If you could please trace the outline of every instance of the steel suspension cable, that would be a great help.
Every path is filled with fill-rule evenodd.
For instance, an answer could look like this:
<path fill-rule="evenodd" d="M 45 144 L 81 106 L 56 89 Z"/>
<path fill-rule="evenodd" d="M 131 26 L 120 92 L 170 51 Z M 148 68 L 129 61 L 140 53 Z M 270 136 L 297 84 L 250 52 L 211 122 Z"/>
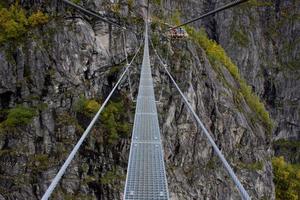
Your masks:
<path fill-rule="evenodd" d="M 231 3 L 225 5 L 221 7 L 204 14 L 200 16 L 183 23 L 177 26 L 173 27 L 167 30 L 170 30 L 178 28 L 186 25 L 199 20 L 203 18 L 214 14 L 226 9 L 236 6 L 240 4 L 249 1 L 247 0 L 238 0 L 236 1 L 235 1 Z"/>
<path fill-rule="evenodd" d="M 164 68 L 167 74 L 172 82 L 173 83 L 180 94 L 185 103 L 192 114 L 203 131 L 208 140 L 212 146 L 214 150 L 222 162 L 225 168 L 234 182 L 239 191 L 240 194 L 243 200 L 250 200 L 250 196 L 249 195 L 242 185 L 229 164 L 222 153 L 219 149 L 208 131 L 198 116 L 195 112 L 191 105 L 179 87 L 167 68 L 167 66 L 162 60 L 158 53 L 152 44 L 153 49 L 161 64 Z"/>
<path fill-rule="evenodd" d="M 50 196 L 60 180 L 64 174 L 67 168 L 70 164 L 80 147 L 87 136 L 93 127 L 98 118 L 99 118 L 100 114 L 110 99 L 112 95 L 122 80 L 131 65 L 136 57 L 141 48 L 141 45 L 136 52 L 130 63 L 126 67 L 124 71 L 115 85 L 110 93 L 107 97 L 98 111 L 81 137 L 67 158 L 57 174 L 44 194 L 42 198 L 42 200 L 47 200 Z"/>

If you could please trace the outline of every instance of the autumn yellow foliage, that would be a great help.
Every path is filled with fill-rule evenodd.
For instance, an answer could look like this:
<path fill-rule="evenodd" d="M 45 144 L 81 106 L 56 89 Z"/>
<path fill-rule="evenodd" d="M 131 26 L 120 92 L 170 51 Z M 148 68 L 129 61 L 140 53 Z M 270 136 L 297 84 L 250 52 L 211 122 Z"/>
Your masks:
<path fill-rule="evenodd" d="M 28 19 L 28 21 L 30 25 L 30 26 L 34 27 L 46 24 L 48 22 L 49 18 L 49 17 L 42 12 L 41 11 L 37 11 L 37 12 L 32 14 Z"/>
<path fill-rule="evenodd" d="M 274 179 L 275 187 L 276 199 L 281 200 L 296 200 L 300 199 L 300 167 L 297 165 L 293 165 L 285 162 L 284 158 L 281 156 L 282 157 L 277 157 L 273 158 L 272 163 L 273 167 Z"/>
<path fill-rule="evenodd" d="M 197 31 L 191 27 L 185 27 L 188 33 L 192 40 L 201 46 L 205 51 L 210 61 L 214 64 L 214 63 L 221 64 L 227 68 L 230 73 L 239 84 L 239 91 L 243 96 L 250 108 L 257 113 L 260 118 L 270 133 L 273 126 L 273 123 L 270 117 L 268 112 L 258 96 L 253 92 L 251 87 L 247 84 L 244 78 L 242 78 L 237 67 L 226 53 L 224 49 L 218 44 L 215 41 L 208 38 L 204 30 Z"/>
<path fill-rule="evenodd" d="M 17 3 L 12 5 L 8 8 L 0 8 L 0 44 L 9 40 L 15 40 L 19 38 L 25 34 L 32 28 L 42 25 L 48 22 L 48 16 L 40 11 L 38 11 L 32 14 L 28 17 L 27 16 L 25 10 L 21 8 Z"/>

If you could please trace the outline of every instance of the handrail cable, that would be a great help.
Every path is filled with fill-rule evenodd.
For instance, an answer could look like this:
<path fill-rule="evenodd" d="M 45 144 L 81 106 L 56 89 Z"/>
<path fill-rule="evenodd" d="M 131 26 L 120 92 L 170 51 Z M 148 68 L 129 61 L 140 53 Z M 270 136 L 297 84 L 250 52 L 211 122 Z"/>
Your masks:
<path fill-rule="evenodd" d="M 231 3 L 225 5 L 214 10 L 210 11 L 209 12 L 202 15 L 198 17 L 192 19 L 181 24 L 176 26 L 169 29 L 167 30 L 169 31 L 186 25 L 199 20 L 208 16 L 212 15 L 221 11 L 235 6 L 248 1 L 249 0 L 238 0 L 236 1 L 235 1 Z"/>
<path fill-rule="evenodd" d="M 164 68 L 170 79 L 175 86 L 190 111 L 193 115 L 197 122 L 199 124 L 205 135 L 211 144 L 214 150 L 222 162 L 225 168 L 234 182 L 239 191 L 241 196 L 243 200 L 250 200 L 250 196 L 249 195 L 242 185 L 231 167 L 228 163 L 224 156 L 217 146 L 210 134 L 203 124 L 198 116 L 181 90 L 167 68 L 167 64 L 164 63 L 156 50 L 152 44 L 153 49 L 161 64 Z"/>
<path fill-rule="evenodd" d="M 129 28 L 124 27 L 126 26 L 121 26 L 121 25 L 117 23 L 106 19 L 100 15 L 95 13 L 95 12 L 90 11 L 72 2 L 68 0 L 62 0 L 62 1 L 70 6 L 75 8 L 86 14 L 90 15 L 101 20 L 105 22 L 119 27 L 125 30 Z"/>
<path fill-rule="evenodd" d="M 122 80 L 131 65 L 136 57 L 141 48 L 141 44 L 140 46 L 136 52 L 130 63 L 126 67 L 124 71 L 115 85 L 112 90 L 103 103 L 98 111 L 81 137 L 67 158 L 57 174 L 44 194 L 42 198 L 42 200 L 48 200 L 48 199 L 64 174 L 67 168 L 70 164 L 83 142 L 91 130 L 98 118 L 99 118 L 100 114 L 108 102 L 114 92 Z"/>

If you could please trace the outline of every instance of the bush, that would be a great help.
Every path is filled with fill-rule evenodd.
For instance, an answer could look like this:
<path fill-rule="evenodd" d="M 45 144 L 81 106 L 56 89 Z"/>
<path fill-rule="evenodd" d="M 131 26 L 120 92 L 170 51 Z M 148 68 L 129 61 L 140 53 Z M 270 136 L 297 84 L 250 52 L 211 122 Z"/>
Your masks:
<path fill-rule="evenodd" d="M 72 2 L 76 4 L 80 4 L 81 2 L 81 0 L 72 0 Z"/>
<path fill-rule="evenodd" d="M 108 134 L 108 142 L 110 143 L 114 143 L 121 136 L 128 136 L 131 127 L 127 121 L 125 114 L 124 103 L 121 101 L 117 102 L 113 102 L 109 103 L 102 113 L 101 118 L 102 123 L 105 129 Z"/>
<path fill-rule="evenodd" d="M 204 30 L 197 31 L 193 28 L 187 26 L 186 29 L 188 33 L 192 40 L 201 46 L 205 51 L 211 63 L 219 63 L 226 67 L 230 73 L 239 84 L 240 88 L 240 91 L 245 99 L 250 108 L 257 113 L 257 114 L 263 122 L 268 131 L 271 132 L 273 125 L 273 123 L 270 117 L 268 112 L 258 96 L 253 92 L 251 87 L 247 85 L 246 81 L 241 76 L 239 72 L 238 68 L 227 55 L 224 49 L 214 41 L 209 39 L 206 34 Z"/>
<path fill-rule="evenodd" d="M 46 24 L 48 22 L 49 18 L 49 17 L 40 11 L 37 12 L 31 15 L 28 19 L 29 24 L 31 27 L 35 27 Z"/>
<path fill-rule="evenodd" d="M 13 5 L 8 9 L 3 7 L 0 11 L 0 43 L 10 39 L 14 39 L 18 38 L 26 32 L 27 20 L 25 13 L 26 12 L 22 9 L 16 4 L 17 5 Z"/>
<path fill-rule="evenodd" d="M 1 123 L 0 125 L 2 128 L 9 127 L 13 127 L 22 126 L 30 124 L 32 120 L 36 114 L 36 110 L 34 109 L 21 106 L 17 106 L 16 108 L 13 108 L 8 111 L 8 114 L 6 120 Z"/>
<path fill-rule="evenodd" d="M 110 171 L 106 172 L 107 173 L 103 175 L 100 179 L 100 183 L 104 185 L 108 185 L 112 184 L 117 183 L 120 181 L 125 179 L 124 175 L 122 175 L 120 171 L 115 168 Z"/>
<path fill-rule="evenodd" d="M 298 165 L 294 165 L 286 163 L 283 157 L 276 157 L 272 159 L 274 178 L 275 187 L 276 199 L 289 200 L 298 200 L 300 197 L 300 166 Z"/>
<path fill-rule="evenodd" d="M 43 13 L 39 11 L 33 14 L 27 18 L 26 14 L 24 9 L 22 8 L 16 3 L 17 4 L 12 5 L 8 8 L 0 8 L 0 43 L 7 42 L 5 41 L 11 40 L 15 40 L 19 38 L 25 34 L 32 28 L 42 25 L 48 22 L 48 16 Z"/>
<path fill-rule="evenodd" d="M 84 114 L 86 116 L 90 117 L 94 115 L 99 109 L 100 107 L 99 103 L 95 100 L 94 99 L 90 99 L 90 100 L 83 96 L 81 96 L 78 101 L 77 101 L 75 105 L 74 110 L 78 113 Z"/>

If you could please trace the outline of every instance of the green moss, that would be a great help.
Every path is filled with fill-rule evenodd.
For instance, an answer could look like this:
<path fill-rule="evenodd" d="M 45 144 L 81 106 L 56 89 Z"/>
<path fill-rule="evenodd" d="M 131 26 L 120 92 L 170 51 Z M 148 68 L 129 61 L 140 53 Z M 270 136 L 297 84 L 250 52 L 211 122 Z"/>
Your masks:
<path fill-rule="evenodd" d="M 104 185 L 107 185 L 115 183 L 125 179 L 125 176 L 121 174 L 122 173 L 118 170 L 114 168 L 113 170 L 106 172 L 107 173 L 103 175 L 100 179 L 100 183 Z"/>
<path fill-rule="evenodd" d="M 153 3 L 156 5 L 161 5 L 161 0 L 153 0 Z"/>
<path fill-rule="evenodd" d="M 80 133 L 84 132 L 84 130 L 79 124 L 76 118 L 72 116 L 68 113 L 66 112 L 62 112 L 64 113 L 59 114 L 56 121 L 58 126 L 67 126 L 74 125 L 76 129 L 76 131 Z"/>
<path fill-rule="evenodd" d="M 176 11 L 172 13 L 171 18 L 171 20 L 172 24 L 179 25 L 181 22 L 180 18 L 181 14 L 177 9 Z"/>
<path fill-rule="evenodd" d="M 77 194 L 62 193 L 64 194 L 62 195 L 64 200 L 72 200 L 76 199 L 85 200 L 92 200 L 96 199 L 91 195 Z"/>
<path fill-rule="evenodd" d="M 265 1 L 255 0 L 249 0 L 248 2 L 244 3 L 244 4 L 243 6 L 248 8 L 251 7 L 262 7 L 271 6 L 274 4 L 269 0 Z"/>
<path fill-rule="evenodd" d="M 294 140 L 293 140 L 280 139 L 273 142 L 273 147 L 277 155 L 280 155 L 286 157 L 284 158 L 292 162 L 296 162 L 299 160 L 300 156 L 300 141 Z"/>
<path fill-rule="evenodd" d="M 216 65 L 220 64 L 226 67 L 226 68 L 237 82 L 239 83 L 239 90 L 243 96 L 249 106 L 260 118 L 263 122 L 269 133 L 271 133 L 272 127 L 273 127 L 273 123 L 270 117 L 268 112 L 265 108 L 264 104 L 260 100 L 258 96 L 253 92 L 251 87 L 246 83 L 245 79 L 241 77 L 238 68 L 227 55 L 224 49 L 214 41 L 209 39 L 206 34 L 204 30 L 197 31 L 191 27 L 186 27 L 186 29 L 193 41 L 201 46 L 205 51 L 209 59 L 212 64 Z"/>
<path fill-rule="evenodd" d="M 122 68 L 121 65 L 117 65 L 112 67 L 111 67 L 109 71 L 108 76 L 114 75 L 118 73 L 121 69 Z"/>
<path fill-rule="evenodd" d="M 4 149 L 0 150 L 0 157 L 5 156 L 14 156 L 18 155 L 18 152 L 14 149 Z"/>
<path fill-rule="evenodd" d="M 22 106 L 18 106 L 9 110 L 8 109 L 8 114 L 6 119 L 2 122 L 0 124 L 0 128 L 6 129 L 4 128 L 10 128 L 20 126 L 24 126 L 30 124 L 35 115 L 37 114 L 35 109 Z"/>
<path fill-rule="evenodd" d="M 294 148 L 300 148 L 300 141 L 295 140 L 293 141 L 288 140 L 284 139 L 280 139 L 275 141 L 274 140 L 273 145 L 281 147 Z"/>
<path fill-rule="evenodd" d="M 80 4 L 81 2 L 81 0 L 72 0 L 72 2 L 76 4 Z"/>
<path fill-rule="evenodd" d="M 216 161 L 214 157 L 212 158 L 208 161 L 206 165 L 206 169 L 210 169 L 211 170 L 215 168 L 216 166 Z"/>
<path fill-rule="evenodd" d="M 244 47 L 247 47 L 249 43 L 249 39 L 247 35 L 244 31 L 240 30 L 236 30 L 232 32 L 232 36 L 235 41 L 240 45 Z"/>
<path fill-rule="evenodd" d="M 262 170 L 264 165 L 263 164 L 262 162 L 247 163 L 243 163 L 241 162 L 237 164 L 240 168 L 247 169 L 253 171 L 255 171 Z"/>
<path fill-rule="evenodd" d="M 59 188 L 55 189 L 52 195 L 52 199 L 56 199 L 71 200 L 77 199 L 80 200 L 93 200 L 96 198 L 92 195 L 88 194 L 83 194 L 82 192 L 76 193 L 70 193 L 61 187 L 57 187 Z"/>
<path fill-rule="evenodd" d="M 283 157 L 276 157 L 272 159 L 272 161 L 275 187 L 276 199 L 293 200 L 298 200 L 300 197 L 300 166 L 298 165 L 294 165 L 286 163 Z"/>

